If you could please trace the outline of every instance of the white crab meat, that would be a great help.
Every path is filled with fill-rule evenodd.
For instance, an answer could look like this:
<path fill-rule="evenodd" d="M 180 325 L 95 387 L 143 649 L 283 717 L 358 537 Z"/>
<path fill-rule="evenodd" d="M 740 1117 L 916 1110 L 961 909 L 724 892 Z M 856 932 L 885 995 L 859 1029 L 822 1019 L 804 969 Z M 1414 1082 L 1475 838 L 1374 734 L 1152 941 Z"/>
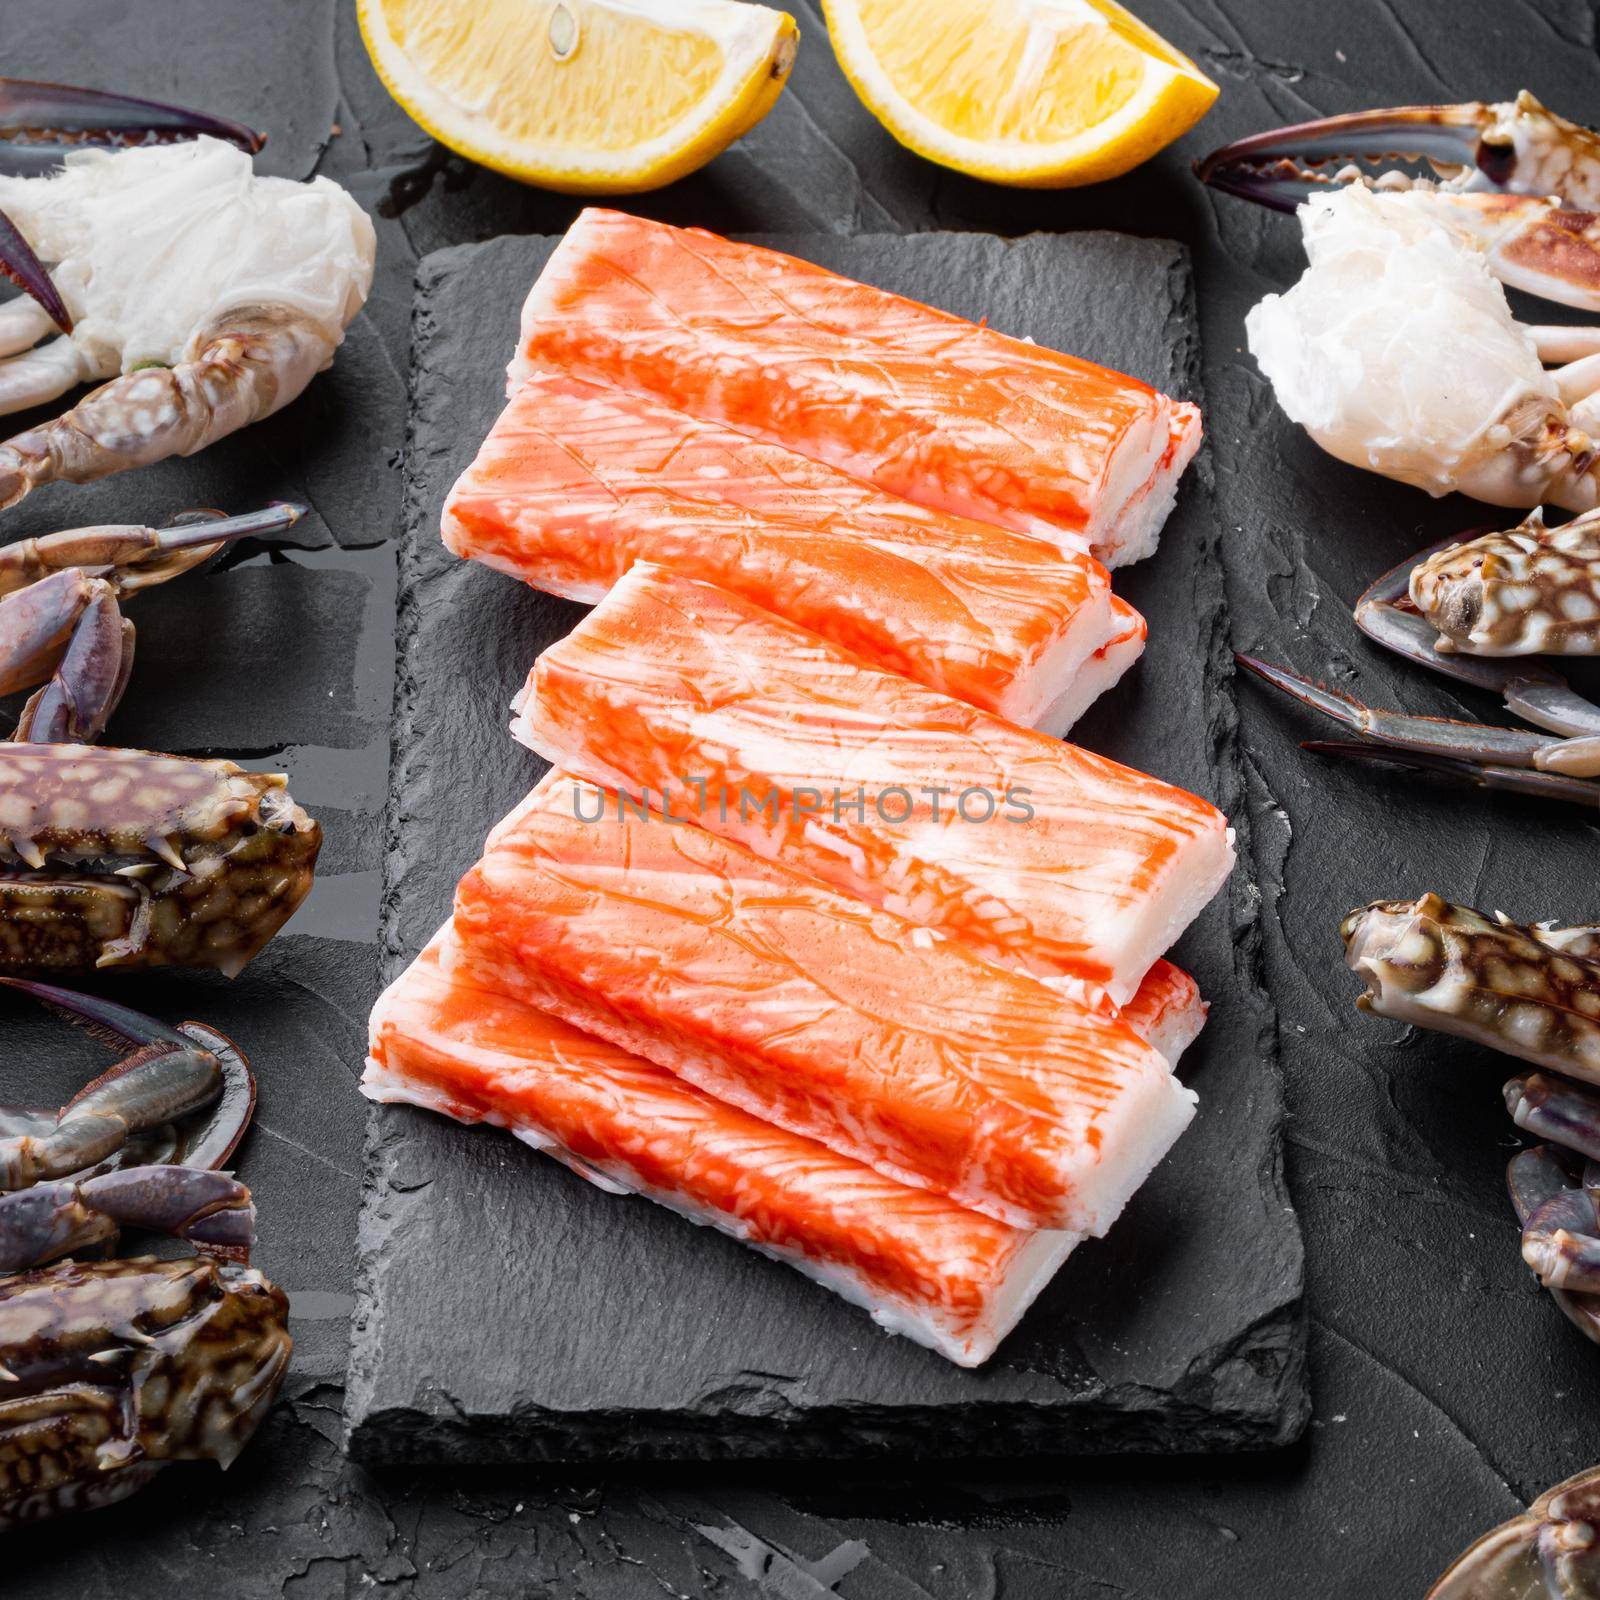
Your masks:
<path fill-rule="evenodd" d="M 78 381 L 105 379 L 150 364 L 173 366 L 194 356 L 197 337 L 241 306 L 276 305 L 295 311 L 326 340 L 329 359 L 370 288 L 375 248 L 373 224 L 348 193 L 324 177 L 305 183 L 254 175 L 250 156 L 228 143 L 207 137 L 186 143 L 113 152 L 88 149 L 69 154 L 61 172 L 44 178 L 0 178 L 0 205 L 46 264 L 75 322 L 70 341 Z M 30 300 L 6 308 L 44 331 L 49 322 Z"/>
<path fill-rule="evenodd" d="M 1545 369 L 1534 335 L 1516 321 L 1482 251 L 1430 211 L 1427 195 L 1382 192 L 1356 184 L 1317 195 L 1299 209 L 1309 267 L 1293 289 L 1264 299 L 1245 319 L 1249 346 L 1285 412 L 1339 459 L 1440 495 L 1459 490 L 1498 505 L 1531 506 L 1544 499 L 1580 511 L 1596 503 L 1586 430 L 1594 401 L 1581 400 L 1569 410 L 1555 375 Z"/>

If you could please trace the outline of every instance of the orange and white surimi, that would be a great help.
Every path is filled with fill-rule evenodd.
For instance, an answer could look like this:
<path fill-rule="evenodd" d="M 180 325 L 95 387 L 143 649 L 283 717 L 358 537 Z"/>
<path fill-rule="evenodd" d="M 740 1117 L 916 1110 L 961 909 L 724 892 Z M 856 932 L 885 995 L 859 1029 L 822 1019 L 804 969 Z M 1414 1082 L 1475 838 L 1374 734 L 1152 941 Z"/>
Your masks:
<path fill-rule="evenodd" d="M 601 209 L 586 209 L 572 225 L 528 294 L 507 393 L 543 366 L 653 396 L 678 409 L 817 458 L 908 500 L 1085 550 L 1113 567 L 1151 554 L 1201 432 L 1199 409 L 1108 368 L 1003 334 L 771 250 Z"/>
<path fill-rule="evenodd" d="M 819 637 L 714 587 L 641 563 L 567 636 L 541 654 L 518 704 L 514 733 L 547 759 L 610 787 L 668 800 L 674 813 L 1008 965 L 1075 989 L 1101 989 L 1119 1006 L 1220 886 L 1234 861 L 1230 829 L 1217 808 L 1192 794 L 889 673 L 872 670 Z"/>

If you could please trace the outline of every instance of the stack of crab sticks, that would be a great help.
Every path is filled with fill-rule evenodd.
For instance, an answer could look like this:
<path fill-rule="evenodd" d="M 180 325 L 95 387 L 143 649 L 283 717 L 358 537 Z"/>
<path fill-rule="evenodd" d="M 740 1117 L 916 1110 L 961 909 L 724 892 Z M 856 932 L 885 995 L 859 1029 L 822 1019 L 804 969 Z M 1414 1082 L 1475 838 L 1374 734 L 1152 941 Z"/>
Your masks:
<path fill-rule="evenodd" d="M 541 654 L 515 707 L 514 735 L 553 764 L 459 886 L 452 917 L 374 1008 L 365 1093 L 505 1128 L 606 1190 L 642 1194 L 799 1269 L 897 1331 L 966 1367 L 986 1361 L 1079 1240 L 1104 1233 L 1191 1120 L 1196 1100 L 1172 1070 L 1206 1018 L 1198 987 L 1162 954 L 1218 889 L 1233 864 L 1231 830 L 1214 805 L 1056 738 L 1143 648 L 1144 621 L 1112 593 L 1106 564 L 1148 555 L 1199 434 L 1198 412 L 1121 375 L 1024 343 L 775 253 L 608 212 L 586 211 L 551 259 L 526 302 L 506 410 L 448 500 L 442 529 L 449 548 L 594 608 L 577 630 Z"/>

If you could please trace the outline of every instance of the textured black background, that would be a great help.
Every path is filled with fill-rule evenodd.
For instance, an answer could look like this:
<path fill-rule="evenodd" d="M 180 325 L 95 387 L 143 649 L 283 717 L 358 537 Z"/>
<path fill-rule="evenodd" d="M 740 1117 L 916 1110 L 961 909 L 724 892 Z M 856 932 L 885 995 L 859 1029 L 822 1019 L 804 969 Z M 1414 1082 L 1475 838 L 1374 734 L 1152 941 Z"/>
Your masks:
<path fill-rule="evenodd" d="M 7 1541 L 5 1592 L 26 1595 L 356 1595 L 821 1596 L 1403 1596 L 1417 1594 L 1457 1547 L 1541 1486 L 1594 1460 L 1600 1355 L 1562 1322 L 1522 1269 L 1499 1183 L 1511 1141 L 1492 1057 L 1355 1017 L 1332 930 L 1350 903 L 1427 888 L 1528 916 L 1594 917 L 1594 828 L 1583 818 L 1320 765 L 1294 748 L 1303 726 L 1246 688 L 1240 696 L 1268 980 L 1283 1028 L 1291 1187 L 1307 1232 L 1315 1419 L 1302 1446 L 1253 1460 L 1030 1466 L 981 1473 L 903 1464 L 771 1475 L 678 1470 L 640 1479 L 551 1480 L 509 1470 L 367 1473 L 339 1457 L 339 1404 L 363 1114 L 351 1087 L 372 982 L 387 669 L 412 268 L 440 245 L 563 227 L 572 203 L 523 190 L 440 154 L 387 98 L 371 74 L 346 1 L 6 0 L 4 69 L 198 102 L 269 130 L 266 170 L 334 175 L 380 214 L 379 282 L 334 369 L 282 417 L 204 456 L 80 494 L 53 490 L 0 519 L 5 537 L 99 517 L 154 515 L 198 498 L 238 505 L 295 492 L 317 507 L 288 558 L 251 553 L 241 570 L 140 602 L 146 651 L 120 738 L 281 759 L 330 828 L 327 870 L 302 921 L 235 986 L 154 985 L 151 1006 L 192 1011 L 235 1031 L 263 1068 L 263 1114 L 243 1164 L 269 1212 L 263 1263 L 296 1294 L 297 1365 L 289 1397 L 230 1475 L 175 1471 L 128 1507 Z M 1368 106 L 1536 91 L 1571 116 L 1600 118 L 1594 12 L 1576 0 L 1353 0 L 1339 7 L 1266 0 L 1144 0 L 1140 12 L 1219 78 L 1223 99 L 1194 134 L 1129 178 L 1079 194 L 1026 195 L 976 185 L 903 154 L 858 106 L 834 67 L 816 8 L 797 6 L 804 39 L 794 81 L 766 122 L 708 170 L 639 208 L 725 230 L 1120 229 L 1183 239 L 1196 259 L 1227 590 L 1236 642 L 1351 682 L 1369 697 L 1448 709 L 1447 693 L 1376 657 L 1352 634 L 1347 607 L 1366 579 L 1408 550 L 1479 517 L 1333 465 L 1283 422 L 1240 349 L 1243 310 L 1300 269 L 1294 225 L 1206 195 L 1188 176 L 1188 160 L 1224 139 L 1288 120 Z M 91 1059 L 8 1008 L 2 1092 L 46 1100 L 41 1063 L 65 1083 Z M 317 696 L 280 665 L 283 652 L 318 652 Z M 297 620 L 309 602 L 318 620 L 276 636 L 261 623 L 271 604 Z M 475 1315 L 472 1283 L 457 1283 L 461 1316 Z"/>

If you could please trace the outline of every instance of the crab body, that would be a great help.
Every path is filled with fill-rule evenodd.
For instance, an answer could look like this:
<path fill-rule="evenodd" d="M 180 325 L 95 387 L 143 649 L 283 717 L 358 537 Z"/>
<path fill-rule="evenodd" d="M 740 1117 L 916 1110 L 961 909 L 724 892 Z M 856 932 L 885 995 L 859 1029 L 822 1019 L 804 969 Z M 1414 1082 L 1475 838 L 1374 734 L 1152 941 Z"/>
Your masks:
<path fill-rule="evenodd" d="M 89 1263 L 70 1260 L 0 1280 L 0 1353 L 8 1377 L 0 1403 L 0 1528 L 115 1502 L 142 1487 L 162 1464 L 184 1460 L 232 1461 L 259 1424 L 282 1382 L 290 1352 L 286 1296 L 255 1270 L 195 1255 L 174 1260 L 145 1258 Z"/>
<path fill-rule="evenodd" d="M 51 401 L 84 381 L 103 384 L 64 415 L 0 444 L 0 507 L 51 481 L 85 482 L 173 455 L 188 454 L 287 405 L 330 360 L 370 290 L 376 241 L 371 221 L 345 190 L 322 176 L 305 183 L 254 175 L 250 157 L 263 141 L 251 132 L 207 115 L 86 90 L 0 79 L 0 117 L 27 118 L 39 137 L 0 141 L 0 159 L 15 172 L 37 173 L 45 155 L 53 172 L 0 176 L 0 269 L 27 292 L 0 308 L 0 415 Z"/>
<path fill-rule="evenodd" d="M 293 914 L 311 886 L 321 830 L 290 798 L 282 776 L 251 773 L 226 760 L 207 761 L 95 746 L 21 744 L 0 747 L 0 973 L 85 971 L 97 967 L 175 965 L 214 967 L 235 976 Z"/>

